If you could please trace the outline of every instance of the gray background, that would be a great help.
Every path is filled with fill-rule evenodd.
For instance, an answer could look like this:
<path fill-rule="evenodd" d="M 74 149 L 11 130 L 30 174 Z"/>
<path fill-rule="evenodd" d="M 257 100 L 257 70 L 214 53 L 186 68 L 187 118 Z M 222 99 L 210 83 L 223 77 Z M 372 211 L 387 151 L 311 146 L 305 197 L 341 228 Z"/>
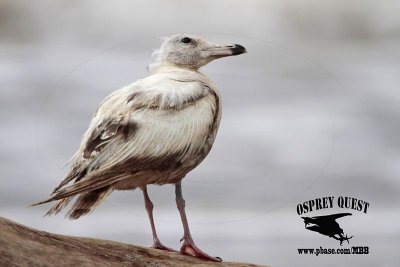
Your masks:
<path fill-rule="evenodd" d="M 248 54 L 215 61 L 202 69 L 221 89 L 223 96 L 223 119 L 214 147 L 208 158 L 184 180 L 183 187 L 192 232 L 200 247 L 211 254 L 230 261 L 246 261 L 277 266 L 396 266 L 400 260 L 399 204 L 400 200 L 399 164 L 400 66 L 400 1 L 352 1 L 280 0 L 258 1 L 23 1 L 1 0 L 0 5 L 0 115 L 1 119 L 0 158 L 0 215 L 30 226 L 52 232 L 109 239 L 141 245 L 151 245 L 151 234 L 140 191 L 115 192 L 92 214 L 75 221 L 65 220 L 62 215 L 48 218 L 41 217 L 50 206 L 24 208 L 28 204 L 45 198 L 68 170 L 60 168 L 75 151 L 97 105 L 110 92 L 145 76 L 151 49 L 160 46 L 158 37 L 183 32 L 198 34 L 214 42 L 243 44 L 248 50 Z M 345 248 L 354 245 L 370 246 L 370 255 L 305 256 L 297 254 L 297 248 L 340 248 L 338 241 L 306 230 L 296 210 L 297 203 L 324 196 L 350 196 L 367 201 L 371 205 L 367 214 L 356 211 L 339 221 L 346 234 L 355 236 Z M 182 232 L 178 213 L 175 208 L 173 186 L 151 187 L 150 194 L 155 206 L 155 217 L 161 241 L 177 249 Z M 349 210 L 333 209 L 307 214 L 312 216 Z"/>

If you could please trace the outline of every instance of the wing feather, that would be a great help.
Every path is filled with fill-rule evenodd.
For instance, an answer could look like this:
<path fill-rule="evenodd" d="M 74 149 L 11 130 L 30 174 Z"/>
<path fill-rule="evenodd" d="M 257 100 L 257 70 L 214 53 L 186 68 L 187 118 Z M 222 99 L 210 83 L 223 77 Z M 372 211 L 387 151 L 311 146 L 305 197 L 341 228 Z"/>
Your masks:
<path fill-rule="evenodd" d="M 209 94 L 209 87 L 198 81 L 181 81 L 162 78 L 162 82 L 149 81 L 145 82 L 139 81 L 131 86 L 125 87 L 113 93 L 103 101 L 94 115 L 89 127 L 84 136 L 81 145 L 72 162 L 72 167 L 70 172 L 45 202 L 71 197 L 77 194 L 111 185 L 144 170 L 158 168 L 162 169 L 181 164 L 180 160 L 190 153 L 196 153 L 206 141 L 207 135 L 210 128 L 210 124 L 215 116 L 215 102 L 207 98 L 213 98 L 215 94 Z M 71 181 L 75 182 L 68 186 Z"/>

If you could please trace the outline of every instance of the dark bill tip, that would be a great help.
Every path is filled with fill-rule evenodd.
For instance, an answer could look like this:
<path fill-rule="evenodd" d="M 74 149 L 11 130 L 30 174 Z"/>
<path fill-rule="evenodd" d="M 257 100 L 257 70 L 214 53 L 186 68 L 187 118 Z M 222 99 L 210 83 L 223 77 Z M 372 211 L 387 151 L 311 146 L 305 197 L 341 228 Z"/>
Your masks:
<path fill-rule="evenodd" d="M 242 47 L 244 46 L 238 44 L 234 44 L 233 48 L 231 48 L 232 54 L 233 55 L 237 55 L 242 54 L 247 52 L 245 48 L 246 47 Z"/>

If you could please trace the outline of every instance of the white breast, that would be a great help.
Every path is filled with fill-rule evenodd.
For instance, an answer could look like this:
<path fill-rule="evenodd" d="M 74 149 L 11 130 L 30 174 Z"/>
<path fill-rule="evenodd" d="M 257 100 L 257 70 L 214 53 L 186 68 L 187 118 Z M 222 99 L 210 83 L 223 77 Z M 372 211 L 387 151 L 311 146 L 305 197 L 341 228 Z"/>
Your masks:
<path fill-rule="evenodd" d="M 139 122 L 140 128 L 135 139 L 137 141 L 130 145 L 129 150 L 135 154 L 150 155 L 148 156 L 159 157 L 166 153 L 178 153 L 185 150 L 187 154 L 194 154 L 203 146 L 209 134 L 210 128 L 214 118 L 215 106 L 211 95 L 209 95 L 182 109 L 178 110 L 173 109 L 169 110 L 142 110 L 134 115 L 134 119 Z"/>

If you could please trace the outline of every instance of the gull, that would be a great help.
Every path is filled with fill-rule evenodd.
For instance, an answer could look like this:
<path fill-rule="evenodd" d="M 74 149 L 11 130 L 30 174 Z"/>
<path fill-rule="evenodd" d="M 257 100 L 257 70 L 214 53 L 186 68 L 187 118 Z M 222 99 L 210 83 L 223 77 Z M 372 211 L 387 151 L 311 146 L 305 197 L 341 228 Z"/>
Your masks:
<path fill-rule="evenodd" d="M 70 171 L 47 199 L 33 205 L 57 201 L 45 215 L 57 214 L 74 199 L 74 203 L 66 214 L 68 219 L 76 219 L 90 212 L 114 190 L 132 190 L 137 188 L 143 191 L 145 207 L 150 221 L 153 238 L 153 248 L 170 251 L 175 251 L 163 245 L 158 238 L 153 217 L 153 204 L 147 192 L 147 185 L 152 184 L 160 185 L 169 184 L 175 185 L 176 202 L 183 226 L 184 234 L 182 240 L 181 253 L 212 261 L 221 261 L 221 258 L 210 256 L 197 247 L 191 235 L 185 209 L 185 201 L 182 194 L 181 180 L 207 156 L 215 140 L 221 117 L 221 103 L 220 92 L 210 79 L 200 72 L 199 68 L 216 59 L 245 53 L 246 49 L 239 44 L 221 45 L 209 42 L 197 36 L 185 34 L 178 34 L 165 38 L 154 62 L 149 67 L 150 75 L 112 93 L 103 100 L 94 115 L 77 151 L 72 158 Z"/>

